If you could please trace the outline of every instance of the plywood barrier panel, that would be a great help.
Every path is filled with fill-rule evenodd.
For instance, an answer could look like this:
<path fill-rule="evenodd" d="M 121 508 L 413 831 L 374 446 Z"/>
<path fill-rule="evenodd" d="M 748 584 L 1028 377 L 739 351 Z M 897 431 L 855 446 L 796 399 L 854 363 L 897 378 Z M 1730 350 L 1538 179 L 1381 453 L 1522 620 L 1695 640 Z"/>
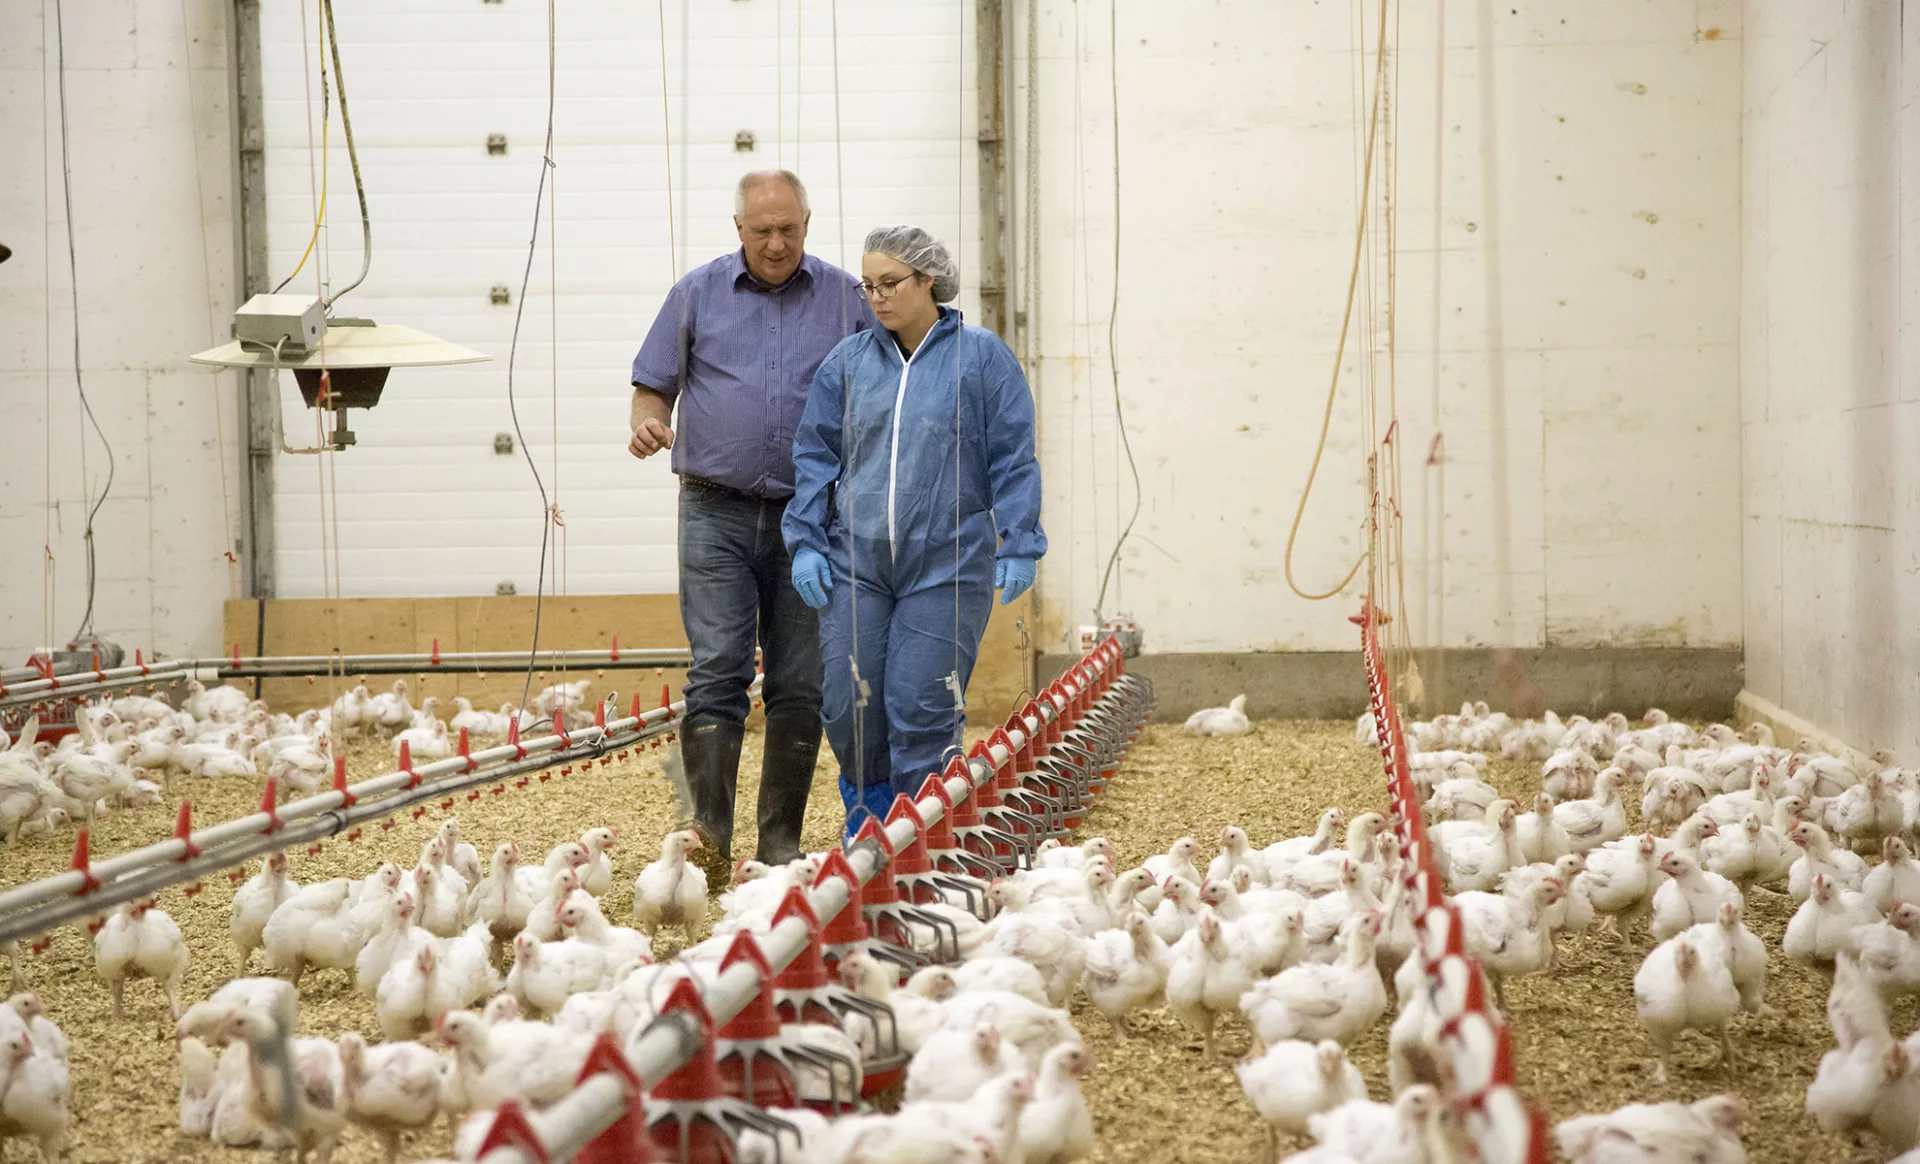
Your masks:
<path fill-rule="evenodd" d="M 230 600 L 224 611 L 224 641 L 243 655 L 430 653 L 437 639 L 441 652 L 526 651 L 534 635 L 535 599 L 529 596 L 481 597 Z M 687 646 L 675 594 L 548 596 L 539 611 L 542 650 L 609 650 L 616 635 L 623 651 Z M 1003 719 L 1032 683 L 1031 596 L 993 611 L 968 692 L 969 718 L 978 724 Z M 678 700 L 685 680 L 684 669 L 609 670 L 589 668 L 535 671 L 530 689 L 535 692 L 552 683 L 592 680 L 591 698 L 619 691 L 623 709 L 634 691 L 640 691 L 643 706 L 656 706 L 663 683 Z M 450 704 L 455 695 L 468 697 L 476 707 L 495 709 L 505 701 L 519 702 L 527 680 L 523 668 L 495 672 L 423 674 L 408 679 L 415 704 L 431 694 Z M 259 679 L 259 695 L 279 712 L 327 704 L 359 680 L 339 677 Z M 391 685 L 393 677 L 373 676 L 364 679 L 371 691 Z M 235 681 L 233 685 L 252 690 L 256 681 Z"/>

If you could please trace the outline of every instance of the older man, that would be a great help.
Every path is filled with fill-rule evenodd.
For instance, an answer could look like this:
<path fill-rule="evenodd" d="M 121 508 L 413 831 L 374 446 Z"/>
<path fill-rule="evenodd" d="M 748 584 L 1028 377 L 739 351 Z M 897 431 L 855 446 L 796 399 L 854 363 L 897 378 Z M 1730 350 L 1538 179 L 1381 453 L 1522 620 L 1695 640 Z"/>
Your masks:
<path fill-rule="evenodd" d="M 679 479 L 680 606 L 693 660 L 688 678 L 682 750 L 703 847 L 695 852 L 716 891 L 730 881 L 735 791 L 757 641 L 763 655 L 766 732 L 759 799 L 757 859 L 774 865 L 800 855 L 800 831 L 821 737 L 821 660 L 817 617 L 794 589 L 780 522 L 793 491 L 792 439 L 817 367 L 839 340 L 874 323 L 855 276 L 804 252 L 810 215 L 804 185 L 789 171 L 747 173 L 737 187 L 734 220 L 742 248 L 691 271 L 674 285 L 632 364 L 631 454 L 642 459 L 669 448 Z M 678 432 L 669 423 L 679 402 Z"/>

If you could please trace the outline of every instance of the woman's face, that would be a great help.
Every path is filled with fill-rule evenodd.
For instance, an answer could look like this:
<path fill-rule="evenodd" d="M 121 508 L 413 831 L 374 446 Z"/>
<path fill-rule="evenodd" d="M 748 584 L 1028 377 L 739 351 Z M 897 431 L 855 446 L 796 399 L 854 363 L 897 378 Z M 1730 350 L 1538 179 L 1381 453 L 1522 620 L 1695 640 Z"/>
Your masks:
<path fill-rule="evenodd" d="M 921 318 L 936 310 L 932 301 L 932 280 L 915 273 L 909 266 L 890 256 L 876 252 L 867 252 L 862 259 L 862 275 L 870 306 L 877 320 L 889 330 L 898 330 L 905 322 Z"/>

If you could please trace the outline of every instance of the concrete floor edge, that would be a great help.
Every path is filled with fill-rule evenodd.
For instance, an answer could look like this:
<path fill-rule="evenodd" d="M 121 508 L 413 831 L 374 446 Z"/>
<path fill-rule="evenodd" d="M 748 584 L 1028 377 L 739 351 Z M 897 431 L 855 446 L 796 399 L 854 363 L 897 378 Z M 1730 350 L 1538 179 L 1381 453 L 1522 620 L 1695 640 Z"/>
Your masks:
<path fill-rule="evenodd" d="M 1427 715 L 1456 708 L 1465 699 L 1482 699 L 1511 714 L 1537 714 L 1548 707 L 1561 714 L 1620 711 L 1632 717 L 1655 705 L 1682 717 L 1715 719 L 1733 716 L 1742 688 L 1743 651 L 1739 648 L 1620 648 L 1451 649 L 1414 652 L 1426 697 L 1408 712 Z M 1256 718 L 1319 718 L 1355 716 L 1364 710 L 1366 695 L 1358 650 L 1352 652 L 1148 653 L 1129 661 L 1129 670 L 1155 681 L 1160 719 L 1182 719 L 1198 708 L 1223 705 L 1235 694 L 1246 693 L 1248 714 Z M 1075 660 L 1064 654 L 1041 654 L 1036 661 L 1039 682 L 1047 683 Z"/>

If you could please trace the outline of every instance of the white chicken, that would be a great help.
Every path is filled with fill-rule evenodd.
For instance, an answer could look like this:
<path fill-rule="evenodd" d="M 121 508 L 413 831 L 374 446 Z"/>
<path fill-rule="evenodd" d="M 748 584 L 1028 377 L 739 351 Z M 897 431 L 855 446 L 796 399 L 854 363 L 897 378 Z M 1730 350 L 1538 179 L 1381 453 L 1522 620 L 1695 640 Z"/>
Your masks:
<path fill-rule="evenodd" d="M 1336 943 L 1342 928 L 1350 917 L 1382 909 L 1382 904 L 1363 882 L 1359 866 L 1349 859 L 1343 861 L 1339 891 L 1311 899 L 1303 908 L 1303 937 L 1307 945 L 1309 958 L 1314 961 L 1331 962 L 1337 957 Z"/>
<path fill-rule="evenodd" d="M 648 937 L 636 929 L 613 926 L 604 916 L 591 896 L 582 891 L 574 893 L 559 911 L 562 933 L 566 938 L 575 938 L 600 948 L 607 953 L 610 969 L 626 965 L 651 963 L 653 959 L 652 944 Z"/>
<path fill-rule="evenodd" d="M 974 952 L 1016 958 L 1031 965 L 1040 972 L 1050 1003 L 1063 1007 L 1078 985 L 1085 966 L 1086 944 L 1080 930 L 1066 910 L 1043 908 L 1057 903 L 1043 902 L 1026 909 L 1001 913 L 988 928 Z M 993 888 L 1002 891 L 1013 889 L 1008 883 L 998 881 Z"/>
<path fill-rule="evenodd" d="M 1867 1128 L 1884 1093 L 1906 1075 L 1908 1064 L 1903 1044 L 1884 1036 L 1829 1050 L 1821 1058 L 1815 1076 L 1805 1091 L 1805 1107 L 1824 1131 L 1838 1133 Z M 1890 1164 L 1907 1159 L 1903 1155 Z"/>
<path fill-rule="evenodd" d="M 950 969 L 957 988 L 963 992 L 1006 992 L 1024 997 L 1036 1005 L 1045 1007 L 1051 1005 L 1046 990 L 1046 980 L 1037 968 L 1017 958 L 1004 956 L 982 955 L 969 958 Z"/>
<path fill-rule="evenodd" d="M 469 895 L 468 911 L 475 920 L 485 922 L 496 946 L 511 940 L 526 926 L 534 899 L 518 876 L 518 847 L 510 841 L 499 843 L 491 857 L 488 871 L 474 886 Z"/>
<path fill-rule="evenodd" d="M 344 1075 L 337 1046 L 329 1040 L 308 1037 L 290 1038 L 280 1019 L 256 1007 L 236 1007 L 220 1024 L 220 1039 L 243 1053 L 246 1072 L 243 1097 L 247 1113 L 259 1124 L 268 1128 L 286 1127 L 291 1112 L 290 1128 L 300 1157 L 312 1150 L 320 1160 L 328 1159 L 347 1121 Z M 290 1093 L 286 1086 L 289 1079 L 295 1085 Z"/>
<path fill-rule="evenodd" d="M 478 853 L 473 845 L 462 840 L 458 818 L 450 816 L 443 821 L 437 834 L 446 860 L 461 876 L 469 886 L 476 886 L 484 875 Z"/>
<path fill-rule="evenodd" d="M 1085 1046 L 1073 1041 L 1048 1050 L 1034 1078 L 1032 1098 L 1019 1113 L 1018 1132 L 1019 1159 L 1026 1164 L 1069 1164 L 1090 1154 L 1094 1141 L 1093 1119 L 1079 1084 L 1092 1062 Z"/>
<path fill-rule="evenodd" d="M 1227 825 L 1221 830 L 1219 842 L 1222 850 L 1209 864 L 1205 874 L 1208 880 L 1229 881 L 1235 868 L 1248 869 L 1254 883 L 1264 885 L 1269 882 L 1264 852 L 1251 848 L 1245 830 L 1236 825 Z"/>
<path fill-rule="evenodd" d="M 1516 806 L 1510 801 L 1495 801 L 1487 810 L 1485 832 L 1458 834 L 1441 837 L 1437 829 L 1432 834 L 1441 857 L 1443 877 L 1449 893 L 1493 889 L 1508 870 L 1526 864 L 1518 839 Z"/>
<path fill-rule="evenodd" d="M 1781 948 L 1793 960 L 1808 963 L 1830 963 L 1843 951 L 1854 949 L 1854 932 L 1881 921 L 1880 914 L 1864 894 L 1839 888 L 1830 876 L 1821 873 L 1814 878 L 1810 895 L 1799 907 L 1786 927 Z"/>
<path fill-rule="evenodd" d="M 1666 878 L 1654 893 L 1651 929 L 1654 939 L 1663 941 L 1678 935 L 1693 925 L 1714 921 L 1723 902 L 1744 908 L 1744 899 L 1736 886 L 1725 878 L 1707 871 L 1694 859 L 1678 852 L 1671 852 L 1661 859 L 1660 869 Z"/>
<path fill-rule="evenodd" d="M 1197 886 L 1204 878 L 1192 862 L 1201 850 L 1198 841 L 1190 836 L 1183 836 L 1172 843 L 1166 852 L 1148 857 L 1143 865 L 1160 884 L 1170 876 L 1177 876 Z M 1139 900 L 1141 907 L 1151 911 L 1157 908 L 1162 890 L 1157 886 L 1141 893 Z"/>
<path fill-rule="evenodd" d="M 1904 833 L 1912 824 L 1895 784 L 1884 771 L 1868 770 L 1857 784 L 1841 792 L 1828 808 L 1828 821 L 1833 831 L 1843 840 L 1862 844 L 1877 843 L 1885 837 Z"/>
<path fill-rule="evenodd" d="M 1046 1052 L 1053 1047 L 1080 1038 L 1067 1011 L 1033 1003 L 1019 995 L 1001 993 L 968 991 L 957 995 L 943 1005 L 942 1029 L 969 1030 L 984 1022 L 990 1023 L 1000 1032 L 1002 1039 L 1017 1050 L 1029 1072 L 1037 1069 Z"/>
<path fill-rule="evenodd" d="M 706 917 L 707 880 L 703 871 L 686 859 L 688 851 L 702 847 L 697 833 L 687 830 L 668 834 L 662 842 L 662 857 L 646 866 L 634 882 L 634 909 L 639 928 L 650 936 L 656 935 L 660 925 L 676 925 L 684 928 L 688 944 L 697 941 Z"/>
<path fill-rule="evenodd" d="M 1202 1034 L 1204 1058 L 1211 1061 L 1215 1054 L 1214 1031 L 1218 1015 L 1237 1007 L 1241 998 L 1253 985 L 1252 969 L 1235 955 L 1225 940 L 1221 920 L 1209 910 L 1202 913 L 1194 929 L 1182 937 L 1170 952 L 1167 983 L 1165 991 L 1169 1011 Z"/>
<path fill-rule="evenodd" d="M 1343 954 L 1336 964 L 1302 963 L 1254 984 L 1236 1000 L 1257 1040 L 1256 1046 L 1269 1046 L 1287 1039 L 1330 1040 L 1346 1044 L 1380 1020 L 1386 1009 L 1386 990 L 1375 961 L 1375 947 L 1382 920 L 1376 913 L 1353 918 L 1347 924 Z"/>
<path fill-rule="evenodd" d="M 1618 789 L 1625 775 L 1617 768 L 1607 768 L 1596 777 L 1592 794 L 1589 798 L 1558 802 L 1552 807 L 1553 818 L 1567 836 L 1570 851 L 1583 853 L 1624 836 L 1626 825 L 1624 808 Z"/>
<path fill-rule="evenodd" d="M 396 679 L 390 690 L 372 696 L 365 706 L 362 725 L 385 738 L 391 738 L 395 733 L 408 729 L 413 721 L 414 709 L 409 700 L 407 680 Z"/>
<path fill-rule="evenodd" d="M 617 842 L 617 831 L 609 827 L 595 827 L 584 831 L 578 841 L 587 852 L 587 862 L 581 866 L 581 887 L 588 893 L 597 898 L 605 894 L 612 886 L 612 873 L 610 853 Z"/>
<path fill-rule="evenodd" d="M 383 1142 L 389 1164 L 398 1159 L 401 1134 L 429 1126 L 438 1115 L 440 1090 L 444 1061 L 440 1055 L 416 1042 L 391 1042 L 370 1048 L 356 1032 L 346 1032 L 337 1041 L 345 1090 L 346 1111 L 350 1121 L 374 1133 Z"/>
<path fill-rule="evenodd" d="M 1916 861 L 1906 841 L 1898 836 L 1888 836 L 1882 843 L 1882 863 L 1870 869 L 1863 881 L 1862 890 L 1881 913 L 1891 915 L 1896 904 L 1905 902 L 1920 904 L 1920 861 Z"/>
<path fill-rule="evenodd" d="M 1504 984 L 1508 978 L 1542 972 L 1550 963 L 1553 946 L 1548 910 L 1558 903 L 1566 889 L 1555 874 L 1528 879 L 1524 888 L 1510 883 L 1505 894 L 1473 892 L 1454 896 L 1461 918 L 1467 951 L 1481 959 L 1495 987 L 1500 1005 L 1505 1006 Z"/>
<path fill-rule="evenodd" d="M 1338 1164 L 1349 1160 L 1365 1164 L 1416 1164 L 1434 1159 L 1432 1148 L 1447 1130 L 1441 1125 L 1452 1118 L 1450 1110 L 1432 1085 L 1416 1084 L 1403 1091 L 1390 1106 L 1362 1098 L 1350 1100 L 1328 1111 L 1308 1117 L 1309 1131 L 1320 1143 L 1314 1164 Z"/>
<path fill-rule="evenodd" d="M 1543 792 L 1535 795 L 1532 811 L 1516 817 L 1516 830 L 1522 854 L 1528 863 L 1551 862 L 1573 851 L 1572 838 L 1559 823 L 1554 813 L 1555 803 L 1552 797 Z"/>
<path fill-rule="evenodd" d="M 412 956 L 395 959 L 378 980 L 376 991 L 378 1020 L 384 1037 L 391 1042 L 411 1039 L 430 1025 L 427 1004 L 428 988 L 436 967 L 438 950 L 430 939 L 414 947 Z"/>
<path fill-rule="evenodd" d="M 302 887 L 275 909 L 262 933 L 269 968 L 286 971 L 296 987 L 308 966 L 352 971 L 360 952 L 376 928 L 380 911 L 397 890 L 401 875 L 399 866 L 387 862 L 365 883 L 339 879 Z"/>
<path fill-rule="evenodd" d="M 900 1049 L 910 1055 L 919 1049 L 928 1034 L 942 1026 L 941 1002 L 958 992 L 950 969 L 941 965 L 921 968 L 904 986 L 896 986 L 896 969 L 865 952 L 853 952 L 842 958 L 834 968 L 842 984 L 862 997 L 888 1004 L 894 1016 L 893 1030 Z M 845 1028 L 858 1044 L 863 1061 L 881 1053 L 880 1029 L 863 1014 L 856 1011 L 845 1019 Z"/>
<path fill-rule="evenodd" d="M 111 985 L 114 1019 L 124 1018 L 123 998 L 125 981 L 137 978 L 151 978 L 161 986 L 167 1000 L 171 1017 L 176 1020 L 182 1015 L 178 989 L 190 962 L 190 954 L 177 925 L 168 914 L 153 907 L 151 898 L 123 904 L 106 921 L 94 939 L 96 973 Z"/>
<path fill-rule="evenodd" d="M 218 1057 L 200 1038 L 185 1035 L 178 1040 L 179 1076 L 178 1115 L 180 1130 L 184 1135 L 199 1137 L 210 1135 L 222 1095 L 218 1074 Z"/>
<path fill-rule="evenodd" d="M 1715 923 L 1695 926 L 1690 932 L 1704 940 L 1711 938 L 1719 940 L 1744 1011 L 1759 1014 L 1771 1013 L 1763 1001 L 1768 969 L 1768 957 L 1765 943 L 1745 926 L 1741 909 L 1731 903 L 1723 903 L 1719 908 Z"/>
<path fill-rule="evenodd" d="M 1367 1099 L 1366 1085 L 1359 1071 L 1349 1060 L 1341 1043 L 1325 1039 L 1316 1044 L 1298 1040 L 1283 1040 L 1271 1044 L 1261 1056 L 1241 1061 L 1233 1068 L 1241 1086 L 1258 1111 L 1276 1130 L 1297 1135 L 1306 1133 L 1310 1116 L 1333 1109 L 1348 1101 Z"/>
<path fill-rule="evenodd" d="M 66 1057 L 39 1043 L 23 1024 L 8 1024 L 11 1032 L 0 1034 L 0 1144 L 15 1136 L 33 1141 L 46 1164 L 58 1164 L 66 1147 L 69 1119 L 70 1073 Z"/>
<path fill-rule="evenodd" d="M 1798 852 L 1782 833 L 1765 824 L 1760 813 L 1749 813 L 1746 817 L 1703 843 L 1702 850 L 1704 861 L 1709 870 L 1732 881 L 1745 894 L 1753 885 L 1784 886 Z"/>
<path fill-rule="evenodd" d="M 1842 890 L 1858 891 L 1863 888 L 1867 872 L 1864 860 L 1856 854 L 1834 846 L 1825 830 L 1810 821 L 1799 821 L 1789 830 L 1789 838 L 1803 853 L 1791 866 L 1788 879 L 1789 893 L 1798 901 L 1805 901 L 1810 894 L 1815 877 L 1825 874 Z"/>
<path fill-rule="evenodd" d="M 907 1101 L 968 1099 L 994 1078 L 1026 1071 L 1025 1061 L 1017 1048 L 1005 1040 L 992 1021 L 983 1021 L 963 1030 L 945 1026 L 930 1033 L 909 1062 L 904 1095 Z"/>
<path fill-rule="evenodd" d="M 244 974 L 253 951 L 260 947 L 265 927 L 274 910 L 291 897 L 300 887 L 287 876 L 287 860 L 284 852 L 275 852 L 268 857 L 259 871 L 236 891 L 232 901 L 229 931 L 237 953 L 240 972 Z"/>
<path fill-rule="evenodd" d="M 1500 799 L 1499 792 L 1490 784 L 1476 777 L 1457 777 L 1437 783 L 1424 806 L 1425 816 L 1436 825 L 1455 823 L 1477 823 L 1488 822 L 1488 808 Z"/>
<path fill-rule="evenodd" d="M 431 944 L 432 934 L 413 923 L 418 909 L 411 892 L 402 892 L 382 902 L 378 922 L 354 957 L 356 988 L 367 997 L 375 997 L 380 983 L 389 968 L 396 962 L 410 960 L 421 946 Z"/>
<path fill-rule="evenodd" d="M 397 761 L 403 745 L 408 749 L 410 760 L 415 763 L 446 758 L 452 754 L 452 746 L 448 737 L 448 729 L 445 723 L 436 720 L 429 726 L 409 726 L 395 733 L 392 740 L 393 751 Z"/>
<path fill-rule="evenodd" d="M 1688 933 L 1664 941 L 1649 954 L 1633 978 L 1637 1014 L 1653 1043 L 1657 1059 L 1656 1078 L 1663 1083 L 1668 1079 L 1673 1042 L 1682 1031 L 1693 1028 L 1719 1036 L 1723 1061 L 1731 1068 L 1735 1059 L 1727 1024 L 1741 1008 L 1741 997 L 1732 977 L 1731 967 L 1718 941 L 1700 941 Z"/>
<path fill-rule="evenodd" d="M 1322 813 L 1313 833 L 1276 842 L 1259 852 L 1271 878 L 1287 870 L 1304 858 L 1327 852 L 1339 843 L 1346 821 L 1344 811 L 1337 806 L 1329 808 Z"/>
<path fill-rule="evenodd" d="M 1151 915 L 1153 928 L 1163 941 L 1170 945 L 1178 941 L 1196 925 L 1204 905 L 1198 884 L 1178 876 L 1169 876 L 1158 887 L 1160 898 Z M 1146 894 L 1142 893 L 1137 900 L 1145 899 Z"/>
<path fill-rule="evenodd" d="M 457 870 L 443 862 L 436 864 L 424 860 L 411 874 L 411 880 L 418 897 L 416 910 L 419 927 L 439 937 L 456 936 L 466 925 L 467 887 Z M 437 850 L 438 838 L 429 843 L 429 848 Z"/>
<path fill-rule="evenodd" d="M 1347 824 L 1344 846 L 1303 858 L 1272 878 L 1273 886 L 1310 896 L 1318 896 L 1337 890 L 1342 882 L 1343 861 L 1351 860 L 1361 869 L 1369 887 L 1373 889 L 1379 877 L 1382 858 L 1380 836 L 1388 829 L 1388 821 L 1382 812 L 1367 812 L 1355 817 Z"/>
<path fill-rule="evenodd" d="M 1690 1105 L 1673 1102 L 1629 1105 L 1609 1114 L 1578 1116 L 1555 1124 L 1554 1137 L 1562 1155 L 1577 1164 L 1624 1164 L 1628 1161 L 1691 1161 L 1700 1164 L 1743 1164 L 1746 1156 L 1740 1138 L 1748 1110 L 1744 1101 L 1735 1094 L 1707 1098 Z"/>
<path fill-rule="evenodd" d="M 1600 768 L 1596 760 L 1580 747 L 1563 747 L 1549 756 L 1542 764 L 1543 788 L 1546 794 L 1557 800 L 1581 799 L 1591 795 Z"/>
<path fill-rule="evenodd" d="M 1095 1007 L 1106 1017 L 1119 1043 L 1128 1040 L 1127 1014 L 1156 1000 L 1165 987 L 1170 961 L 1168 946 L 1157 936 L 1146 916 L 1135 911 L 1127 920 L 1124 929 L 1103 931 L 1087 941 L 1081 984 Z"/>
<path fill-rule="evenodd" d="M 1115 858 L 1115 848 L 1111 840 L 1103 836 L 1095 836 L 1075 847 L 1064 846 L 1057 838 L 1050 838 L 1039 846 L 1032 865 L 1037 869 L 1077 869 L 1083 867 L 1087 860 L 1097 856 L 1106 858 L 1110 861 Z"/>
<path fill-rule="evenodd" d="M 1246 695 L 1240 694 L 1232 698 L 1227 707 L 1202 709 L 1189 716 L 1183 725 L 1183 729 L 1187 734 L 1205 736 L 1229 736 L 1246 734 L 1251 731 L 1250 721 L 1245 713 Z"/>
<path fill-rule="evenodd" d="M 460 935 L 435 943 L 436 957 L 426 984 L 425 1013 L 430 1024 L 436 1024 L 444 1013 L 466 1007 L 499 989 L 502 983 L 491 962 L 491 933 L 485 922 L 476 922 Z"/>
<path fill-rule="evenodd" d="M 515 959 L 506 981 L 506 990 L 530 1011 L 549 1014 L 557 1013 L 571 994 L 608 988 L 607 973 L 610 968 L 606 951 L 577 939 L 544 943 L 524 932 L 515 940 Z"/>

